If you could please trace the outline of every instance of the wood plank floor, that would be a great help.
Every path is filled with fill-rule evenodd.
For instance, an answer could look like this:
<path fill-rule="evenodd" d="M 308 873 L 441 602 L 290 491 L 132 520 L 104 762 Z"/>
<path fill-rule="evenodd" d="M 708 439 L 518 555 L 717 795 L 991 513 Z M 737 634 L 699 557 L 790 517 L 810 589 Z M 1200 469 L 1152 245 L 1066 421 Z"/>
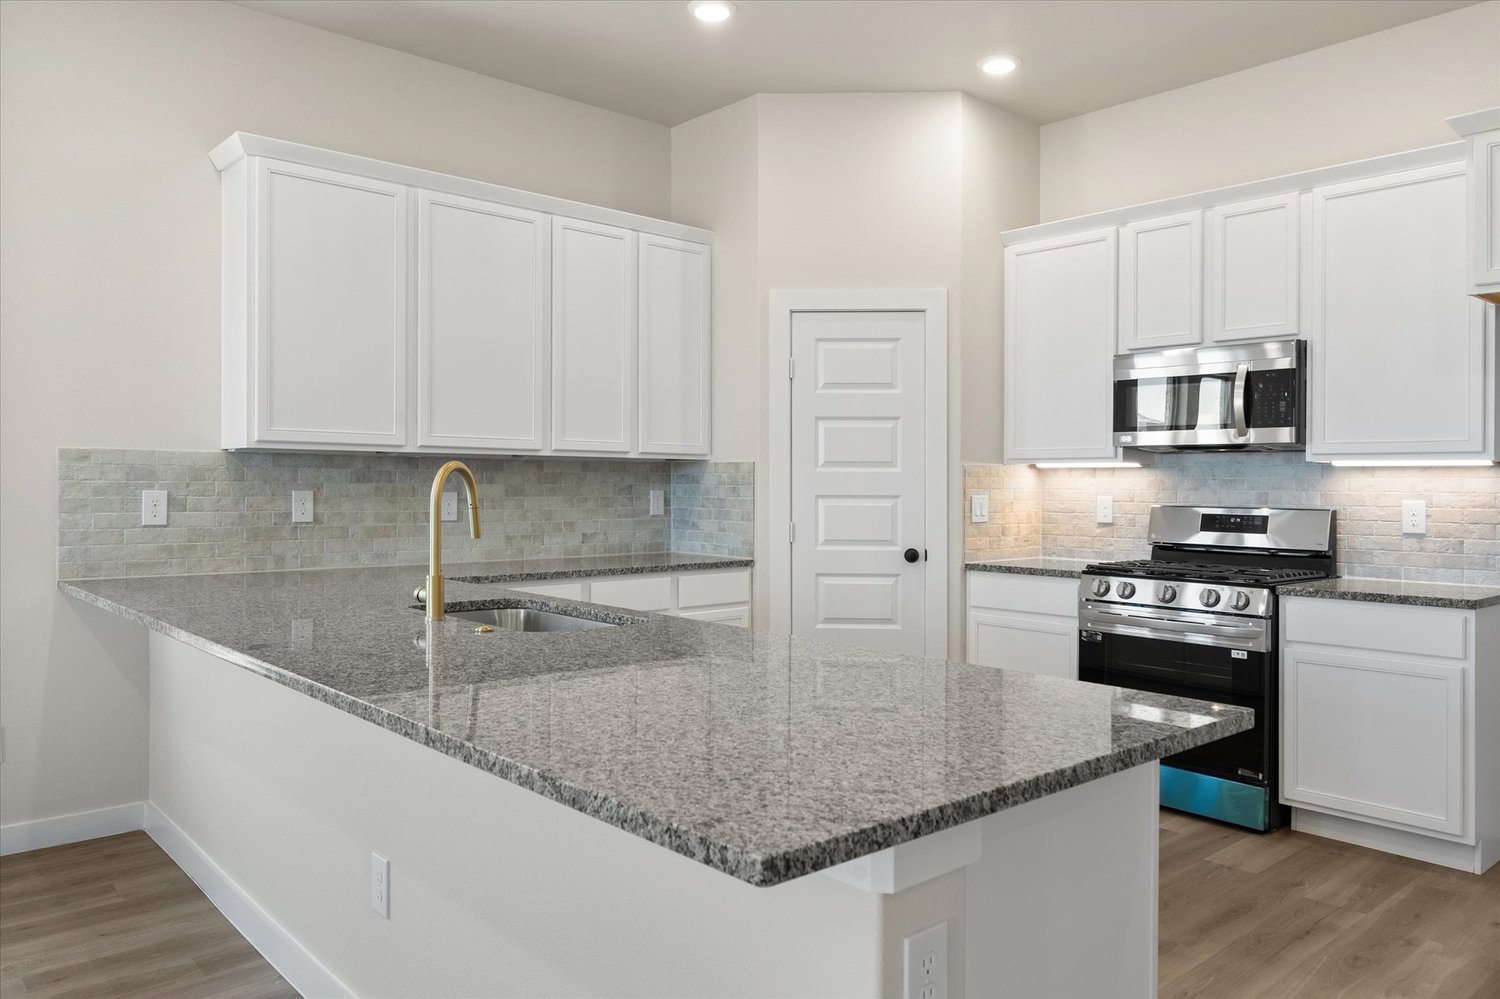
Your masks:
<path fill-rule="evenodd" d="M 1253 997 L 1493 999 L 1500 996 L 1500 866 L 1481 878 L 1286 830 L 1262 837 L 1174 812 L 1161 813 L 1161 929 L 1160 996 L 1164 999 L 1249 999 Z M 297 994 L 236 932 L 198 889 L 143 832 L 0 858 L 0 996 L 11 997 L 291 997 Z"/>
<path fill-rule="evenodd" d="M 297 994 L 236 931 L 199 889 L 143 831 L 0 858 L 0 994 L 4 999 L 40 997 L 158 997 L 162 999 L 293 997 Z"/>
<path fill-rule="evenodd" d="M 1500 998 L 1500 865 L 1480 877 L 1288 830 L 1260 836 L 1183 814 L 1163 811 L 1161 824 L 1159 992 L 1161 999 L 1283 997 L 1368 999 L 1398 997 Z"/>

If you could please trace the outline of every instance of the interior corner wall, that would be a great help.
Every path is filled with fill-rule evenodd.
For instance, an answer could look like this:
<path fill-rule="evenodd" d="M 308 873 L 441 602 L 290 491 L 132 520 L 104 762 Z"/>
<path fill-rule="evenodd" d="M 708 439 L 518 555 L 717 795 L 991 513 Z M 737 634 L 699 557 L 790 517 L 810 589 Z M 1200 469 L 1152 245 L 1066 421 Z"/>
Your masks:
<path fill-rule="evenodd" d="M 1500 0 L 1484 2 L 1207 81 L 1043 126 L 1041 130 L 1041 219 L 1053 220 L 1455 140 L 1444 118 L 1500 104 Z"/>
<path fill-rule="evenodd" d="M 20 823 L 143 800 L 147 793 L 145 641 L 136 628 L 57 593 L 57 447 L 217 448 L 219 415 L 219 180 L 207 152 L 233 131 L 244 130 L 660 217 L 670 212 L 670 134 L 667 128 L 224 3 L 7 1 L 0 5 L 0 456 L 0 724 L 4 724 L 4 760 L 0 774 L 0 824 Z"/>

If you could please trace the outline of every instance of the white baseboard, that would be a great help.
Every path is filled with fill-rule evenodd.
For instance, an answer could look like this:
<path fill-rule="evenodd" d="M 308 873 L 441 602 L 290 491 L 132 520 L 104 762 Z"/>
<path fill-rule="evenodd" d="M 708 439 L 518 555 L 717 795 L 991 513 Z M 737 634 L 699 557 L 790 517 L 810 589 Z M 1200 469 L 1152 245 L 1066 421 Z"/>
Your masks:
<path fill-rule="evenodd" d="M 1482 873 L 1480 857 L 1475 846 L 1452 842 L 1424 835 L 1352 819 L 1293 807 L 1291 826 L 1294 830 L 1471 873 Z"/>
<path fill-rule="evenodd" d="M 126 804 L 78 813 L 0 826 L 0 856 L 63 845 L 142 829 L 145 801 Z"/>
<path fill-rule="evenodd" d="M 306 997 L 353 997 L 354 993 L 297 941 L 291 933 L 262 908 L 179 827 L 153 804 L 147 802 L 144 808 L 144 827 L 146 832 L 197 885 L 222 914 L 299 993 Z"/>

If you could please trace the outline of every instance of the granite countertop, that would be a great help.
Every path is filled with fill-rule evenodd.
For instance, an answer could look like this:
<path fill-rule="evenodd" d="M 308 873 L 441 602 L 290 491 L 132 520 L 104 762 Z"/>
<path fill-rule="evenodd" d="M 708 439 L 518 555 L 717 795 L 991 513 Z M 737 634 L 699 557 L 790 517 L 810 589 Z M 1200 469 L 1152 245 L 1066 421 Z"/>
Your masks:
<path fill-rule="evenodd" d="M 1285 584 L 1276 589 L 1280 595 L 1361 601 L 1459 609 L 1477 609 L 1500 605 L 1500 587 L 1459 584 L 1435 583 L 1365 578 L 1338 577 L 1306 583 Z"/>
<path fill-rule="evenodd" d="M 450 562 L 443 567 L 446 581 L 493 583 L 692 571 L 752 567 L 754 559 L 666 552 L 657 553 L 536 559 L 522 559 L 468 563 Z"/>
<path fill-rule="evenodd" d="M 429 627 L 410 597 L 421 568 L 383 568 L 63 581 L 59 589 L 751 884 L 780 883 L 1250 728 L 1251 711 L 1032 674 L 882 653 L 683 619 L 521 594 L 497 586 L 448 581 L 449 610 L 491 606 L 551 607 L 626 624 L 619 628 L 544 634 L 477 633 L 474 624 L 450 617 Z"/>
<path fill-rule="evenodd" d="M 975 571 L 1073 578 L 1079 578 L 1086 566 L 1102 559 L 1036 558 L 1018 559 L 978 560 L 964 562 L 964 570 Z"/>

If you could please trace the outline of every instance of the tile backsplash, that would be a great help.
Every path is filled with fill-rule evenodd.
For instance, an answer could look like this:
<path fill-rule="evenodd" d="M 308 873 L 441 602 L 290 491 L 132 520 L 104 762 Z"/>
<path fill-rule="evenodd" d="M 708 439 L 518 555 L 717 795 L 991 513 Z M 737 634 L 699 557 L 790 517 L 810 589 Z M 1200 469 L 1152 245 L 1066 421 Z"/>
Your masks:
<path fill-rule="evenodd" d="M 58 450 L 60 578 L 73 578 L 425 563 L 427 557 L 428 499 L 433 476 L 444 459 L 411 456 L 68 448 Z M 444 559 L 451 562 L 669 551 L 679 532 L 695 553 L 750 555 L 753 511 L 747 498 L 753 490 L 753 463 L 684 462 L 551 458 L 466 458 L 480 487 L 482 538 L 472 540 L 463 519 L 444 525 Z M 166 489 L 170 522 L 164 528 L 140 526 L 141 491 Z M 291 490 L 309 489 L 315 494 L 312 524 L 291 523 Z M 665 514 L 649 516 L 649 491 L 664 491 Z M 448 485 L 462 495 L 462 484 L 453 478 Z"/>
<path fill-rule="evenodd" d="M 1339 571 L 1341 575 L 1500 586 L 1500 470 L 1493 467 L 1354 468 L 1307 462 L 1301 454 L 1159 454 L 1153 466 L 1137 469 L 1037 469 L 1028 465 L 965 465 L 965 552 L 968 559 L 1043 557 L 1116 559 L 1147 556 L 1147 523 L 1150 506 L 1160 503 L 1239 506 L 1326 507 L 1337 510 Z M 1420 536 L 1404 536 L 1400 524 L 1401 502 L 1408 499 L 1426 500 L 1428 532 Z M 968 525 L 968 496 L 977 490 L 990 493 L 990 524 Z M 1114 524 L 1095 524 L 1095 499 L 1105 494 L 1113 497 Z"/>

